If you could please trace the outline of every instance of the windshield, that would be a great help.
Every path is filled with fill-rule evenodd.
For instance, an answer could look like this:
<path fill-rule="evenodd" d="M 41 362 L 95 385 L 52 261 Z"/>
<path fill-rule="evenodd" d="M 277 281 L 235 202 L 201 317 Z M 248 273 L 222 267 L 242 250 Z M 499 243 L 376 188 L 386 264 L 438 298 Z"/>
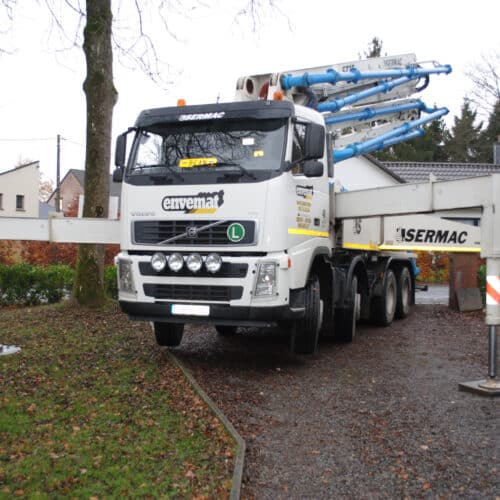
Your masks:
<path fill-rule="evenodd" d="M 221 182 L 254 182 L 267 179 L 281 171 L 284 152 L 286 121 L 281 119 L 270 120 L 234 120 L 228 121 L 218 120 L 208 123 L 195 122 L 170 124 L 138 131 L 127 173 L 128 182 L 142 184 L 197 184 Z"/>

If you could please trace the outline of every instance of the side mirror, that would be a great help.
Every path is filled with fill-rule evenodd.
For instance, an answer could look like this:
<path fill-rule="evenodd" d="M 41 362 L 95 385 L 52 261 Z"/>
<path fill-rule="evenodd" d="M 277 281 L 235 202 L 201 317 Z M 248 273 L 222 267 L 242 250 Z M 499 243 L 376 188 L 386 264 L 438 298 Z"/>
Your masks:
<path fill-rule="evenodd" d="M 118 167 L 124 167 L 126 159 L 126 150 L 127 138 L 126 140 L 127 133 L 123 133 L 117 137 L 116 141 L 115 154 L 115 165 Z"/>
<path fill-rule="evenodd" d="M 318 159 L 323 157 L 325 144 L 325 129 L 322 125 L 314 123 L 308 123 L 306 127 L 305 133 L 304 144 L 304 159 L 308 160 L 311 159 Z"/>
<path fill-rule="evenodd" d="M 123 180 L 123 169 L 122 167 L 118 167 L 113 171 L 112 178 L 113 182 L 117 183 L 121 183 Z"/>
<path fill-rule="evenodd" d="M 324 167 L 323 162 L 316 160 L 306 160 L 303 165 L 303 174 L 307 177 L 320 177 L 323 175 Z"/>

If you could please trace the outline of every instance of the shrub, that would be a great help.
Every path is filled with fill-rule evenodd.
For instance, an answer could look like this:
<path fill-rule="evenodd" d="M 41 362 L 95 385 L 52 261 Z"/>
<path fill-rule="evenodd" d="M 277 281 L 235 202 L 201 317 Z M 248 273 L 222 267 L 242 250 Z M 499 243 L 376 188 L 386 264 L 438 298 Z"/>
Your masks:
<path fill-rule="evenodd" d="M 11 265 L 0 264 L 0 305 L 33 305 L 58 302 L 65 296 L 71 293 L 74 277 L 74 271 L 69 265 L 54 265 L 44 266 L 27 264 L 23 263 Z M 106 295 L 114 299 L 118 298 L 117 275 L 116 266 L 105 266 L 104 283 Z"/>
<path fill-rule="evenodd" d="M 45 267 L 26 264 L 16 264 L 10 266 L 4 265 L 0 265 L 0 304 L 5 305 L 17 305 L 21 304 L 30 305 L 34 305 L 42 303 L 51 303 L 59 301 L 64 295 L 70 292 L 72 285 L 74 272 L 70 267 L 63 265 L 54 265 Z"/>
<path fill-rule="evenodd" d="M 449 255 L 445 253 L 439 252 L 416 251 L 417 257 L 417 266 L 420 268 L 421 272 L 418 277 L 418 280 L 424 282 L 431 282 L 444 283 L 449 281 Z"/>
<path fill-rule="evenodd" d="M 116 299 L 118 298 L 117 270 L 115 265 L 111 266 L 106 266 L 104 273 L 104 286 L 106 295 L 111 298 Z"/>

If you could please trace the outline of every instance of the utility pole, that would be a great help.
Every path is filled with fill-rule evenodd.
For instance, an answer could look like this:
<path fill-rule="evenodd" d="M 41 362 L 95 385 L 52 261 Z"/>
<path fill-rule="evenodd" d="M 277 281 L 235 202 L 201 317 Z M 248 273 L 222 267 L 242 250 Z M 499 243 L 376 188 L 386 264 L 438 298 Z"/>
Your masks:
<path fill-rule="evenodd" d="M 55 200 L 56 206 L 56 212 L 61 212 L 61 206 L 60 183 L 60 144 L 61 138 L 60 134 L 57 134 L 57 144 L 56 167 L 56 196 Z"/>

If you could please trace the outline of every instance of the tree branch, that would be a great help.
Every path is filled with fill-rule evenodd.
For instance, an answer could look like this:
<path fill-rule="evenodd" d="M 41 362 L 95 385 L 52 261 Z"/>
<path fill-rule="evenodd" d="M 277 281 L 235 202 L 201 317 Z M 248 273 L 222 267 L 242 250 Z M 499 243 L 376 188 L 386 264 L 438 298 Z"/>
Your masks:
<path fill-rule="evenodd" d="M 469 94 L 468 98 L 477 108 L 479 112 L 483 115 L 489 116 L 493 111 L 496 104 L 500 99 L 500 52 L 494 51 L 487 54 L 483 54 L 478 62 L 469 65 L 464 73 L 472 83 L 472 88 Z"/>

